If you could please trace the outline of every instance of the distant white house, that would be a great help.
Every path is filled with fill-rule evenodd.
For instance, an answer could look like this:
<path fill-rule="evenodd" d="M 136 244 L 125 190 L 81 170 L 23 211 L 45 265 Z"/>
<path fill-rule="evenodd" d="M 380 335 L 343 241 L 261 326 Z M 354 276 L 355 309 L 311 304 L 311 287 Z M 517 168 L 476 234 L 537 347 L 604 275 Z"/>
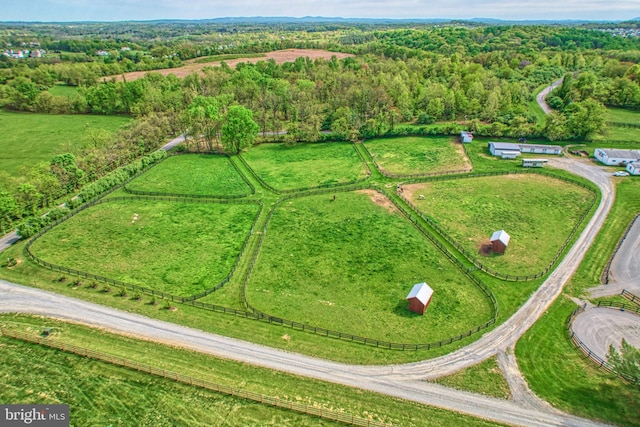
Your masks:
<path fill-rule="evenodd" d="M 471 132 L 465 131 L 461 131 L 460 135 L 462 144 L 463 143 L 471 143 L 473 139 L 473 135 Z"/>
<path fill-rule="evenodd" d="M 640 161 L 635 161 L 637 162 L 632 162 L 627 164 L 626 169 L 629 174 L 634 175 L 640 175 Z"/>
<path fill-rule="evenodd" d="M 549 162 L 548 161 L 547 159 L 532 159 L 526 158 L 528 159 L 522 159 L 522 167 L 543 167 L 545 163 Z"/>
<path fill-rule="evenodd" d="M 640 150 L 608 149 L 596 148 L 594 152 L 594 156 L 597 160 L 606 165 L 625 165 L 633 162 L 640 161 Z"/>
<path fill-rule="evenodd" d="M 514 159 L 519 156 L 521 153 L 519 144 L 500 142 L 489 142 L 488 147 L 491 154 L 495 156 L 499 156 L 504 159 Z"/>

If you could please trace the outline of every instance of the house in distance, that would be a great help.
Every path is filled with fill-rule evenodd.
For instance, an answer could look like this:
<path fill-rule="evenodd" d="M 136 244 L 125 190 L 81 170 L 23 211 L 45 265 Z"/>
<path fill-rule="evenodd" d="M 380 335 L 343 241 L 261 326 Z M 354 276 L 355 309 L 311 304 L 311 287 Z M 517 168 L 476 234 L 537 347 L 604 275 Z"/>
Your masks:
<path fill-rule="evenodd" d="M 406 298 L 409 302 L 409 310 L 415 313 L 422 315 L 424 314 L 433 294 L 433 290 L 424 282 L 415 284 Z"/>
<path fill-rule="evenodd" d="M 492 252 L 500 254 L 504 254 L 505 251 L 509 243 L 510 239 L 510 235 L 503 230 L 500 230 L 493 233 L 490 240 Z"/>

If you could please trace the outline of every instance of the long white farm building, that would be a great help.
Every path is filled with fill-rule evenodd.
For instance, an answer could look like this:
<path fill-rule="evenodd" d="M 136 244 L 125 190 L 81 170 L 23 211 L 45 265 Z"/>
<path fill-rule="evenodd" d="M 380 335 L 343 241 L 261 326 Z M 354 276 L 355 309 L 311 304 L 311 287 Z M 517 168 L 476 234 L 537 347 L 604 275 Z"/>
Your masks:
<path fill-rule="evenodd" d="M 640 150 L 611 149 L 595 148 L 594 155 L 597 160 L 606 165 L 624 165 L 635 162 L 640 161 Z"/>
<path fill-rule="evenodd" d="M 555 145 L 525 144 L 520 144 L 501 142 L 488 142 L 488 148 L 492 155 L 507 159 L 513 159 L 524 153 L 560 155 L 562 152 L 562 147 Z"/>

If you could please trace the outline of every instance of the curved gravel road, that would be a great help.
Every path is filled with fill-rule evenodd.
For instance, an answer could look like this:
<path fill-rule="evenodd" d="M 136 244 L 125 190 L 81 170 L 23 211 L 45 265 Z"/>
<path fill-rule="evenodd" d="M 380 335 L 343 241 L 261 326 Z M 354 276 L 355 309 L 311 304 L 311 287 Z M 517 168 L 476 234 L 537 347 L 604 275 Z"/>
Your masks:
<path fill-rule="evenodd" d="M 612 345 L 619 350 L 623 338 L 631 345 L 640 349 L 640 315 L 631 312 L 599 307 L 588 308 L 583 312 L 576 316 L 573 322 L 572 329 L 576 335 L 590 351 L 602 359 L 606 360 L 610 345 Z"/>
<path fill-rule="evenodd" d="M 563 81 L 563 77 L 550 85 L 537 94 L 536 99 L 537 102 L 546 115 L 550 114 L 552 110 L 546 102 L 546 97 L 550 94 L 552 90 L 559 86 Z"/>

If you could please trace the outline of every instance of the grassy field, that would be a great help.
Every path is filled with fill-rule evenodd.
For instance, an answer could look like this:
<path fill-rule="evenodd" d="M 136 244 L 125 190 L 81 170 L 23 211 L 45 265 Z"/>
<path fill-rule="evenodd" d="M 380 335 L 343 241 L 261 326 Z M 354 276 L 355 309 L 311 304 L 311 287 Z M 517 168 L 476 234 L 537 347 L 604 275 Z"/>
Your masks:
<path fill-rule="evenodd" d="M 85 143 L 83 135 L 90 129 L 102 129 L 112 132 L 129 122 L 131 118 L 114 116 L 80 115 L 53 115 L 9 112 L 0 110 L 0 127 L 3 131 L 3 136 L 0 140 L 0 170 L 7 174 L 0 173 L 0 186 L 9 184 L 10 180 L 22 177 L 24 172 L 23 168 L 32 166 L 41 161 L 48 162 L 53 156 L 67 152 L 74 152 Z"/>
<path fill-rule="evenodd" d="M 434 382 L 449 387 L 469 391 L 503 399 L 509 399 L 511 395 L 508 384 L 497 363 L 496 357 L 492 357 L 478 364 L 448 376 L 439 378 L 433 381 Z"/>
<path fill-rule="evenodd" d="M 400 343 L 427 343 L 453 337 L 489 320 L 492 314 L 485 296 L 471 283 L 403 217 L 373 202 L 383 203 L 386 199 L 375 193 L 352 192 L 339 194 L 334 202 L 329 195 L 299 198 L 287 201 L 278 206 L 269 225 L 265 240 L 247 291 L 247 299 L 257 308 L 271 315 L 351 334 Z M 413 284 L 425 281 L 435 290 L 432 302 L 424 316 L 409 312 L 405 298 Z"/>
<path fill-rule="evenodd" d="M 566 321 L 570 314 L 578 306 L 561 296 L 548 311 L 518 342 L 516 350 L 519 365 L 531 389 L 538 395 L 559 409 L 581 416 L 626 426 L 640 426 L 640 388 L 626 384 L 616 377 L 599 369 L 584 357 L 581 352 L 573 347 L 567 336 Z"/>
<path fill-rule="evenodd" d="M 640 124 L 640 111 L 636 110 L 632 110 L 619 108 L 607 108 L 607 120 L 612 122 L 629 123 Z"/>
<path fill-rule="evenodd" d="M 399 174 L 403 175 L 471 169 L 471 164 L 464 151 L 463 147 L 455 138 L 447 137 L 404 137 L 402 138 L 394 138 L 374 139 L 366 141 L 365 145 L 381 169 L 393 174 Z"/>
<path fill-rule="evenodd" d="M 251 194 L 251 189 L 233 166 L 228 157 L 215 155 L 194 155 L 179 155 L 170 157 L 141 176 L 129 183 L 127 187 L 132 190 L 160 193 L 171 193 L 201 195 L 246 195 Z"/>
<path fill-rule="evenodd" d="M 269 185 L 281 190 L 312 187 L 330 184 L 336 184 L 348 182 L 365 178 L 367 171 L 359 156 L 350 143 L 333 142 L 329 143 L 299 144 L 290 146 L 283 144 L 262 144 L 253 148 L 242 155 L 255 172 Z"/>
<path fill-rule="evenodd" d="M 78 94 L 78 88 L 75 86 L 71 86 L 58 84 L 48 89 L 48 92 L 55 96 L 72 97 Z"/>
<path fill-rule="evenodd" d="M 32 246 L 32 253 L 51 263 L 101 275 L 176 295 L 186 296 L 201 292 L 220 282 L 231 270 L 258 210 L 258 205 L 233 205 L 161 202 L 142 200 L 128 200 L 111 202 L 95 206 L 82 212 L 48 232 Z"/>
<path fill-rule="evenodd" d="M 442 181 L 405 186 L 405 193 L 409 193 L 412 201 L 420 211 L 433 220 L 470 253 L 478 258 L 483 264 L 504 274 L 519 275 L 537 274 L 549 264 L 593 199 L 592 194 L 583 188 L 557 179 L 536 175 L 509 175 L 502 176 Z M 494 254 L 486 256 L 479 253 L 481 245 L 488 244 L 492 232 L 503 229 L 512 237 L 505 255 Z M 425 198 L 420 201 L 420 194 Z"/>
<path fill-rule="evenodd" d="M 256 426 L 273 425 L 296 426 L 334 426 L 328 422 L 230 397 L 219 395 L 107 364 L 0 337 L 0 361 L 3 367 L 0 401 L 70 403 L 74 425 L 94 425 L 102 422 L 116 426 L 144 425 L 165 426 Z M 496 424 L 442 410 L 340 385 L 308 379 L 232 361 L 220 359 L 199 353 L 107 333 L 103 331 L 49 319 L 2 314 L 0 321 L 1 326 L 38 335 L 46 326 L 54 330 L 49 339 L 84 347 L 210 381 L 280 398 L 403 426 L 422 426 L 426 422 L 431 426 L 492 426 Z"/>

